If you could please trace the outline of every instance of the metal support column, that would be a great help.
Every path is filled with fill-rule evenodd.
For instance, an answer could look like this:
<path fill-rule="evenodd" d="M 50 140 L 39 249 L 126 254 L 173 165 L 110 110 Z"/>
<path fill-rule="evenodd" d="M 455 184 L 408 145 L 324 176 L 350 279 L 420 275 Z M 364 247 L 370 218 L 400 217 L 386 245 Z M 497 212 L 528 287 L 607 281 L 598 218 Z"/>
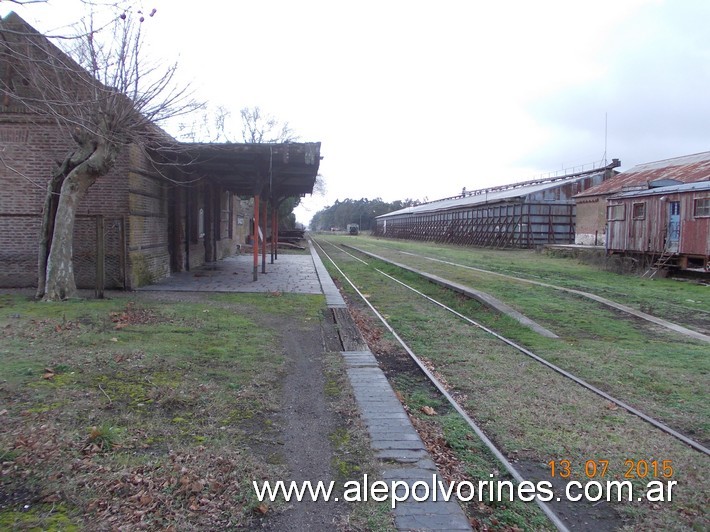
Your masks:
<path fill-rule="evenodd" d="M 271 229 L 271 252 L 270 263 L 274 265 L 275 255 L 275 248 L 277 247 L 278 243 L 276 232 L 277 213 L 277 209 L 275 205 L 275 202 L 272 197 L 271 206 L 272 204 Z"/>
<path fill-rule="evenodd" d="M 275 214 L 275 229 L 274 231 L 276 243 L 275 252 L 275 257 L 274 255 L 275 260 L 278 260 L 278 251 L 279 229 L 278 208 Z"/>
<path fill-rule="evenodd" d="M 253 281 L 257 281 L 258 277 L 258 263 L 259 251 L 258 247 L 259 233 L 259 213 L 260 197 L 258 193 L 254 197 L 254 218 L 252 242 L 253 246 Z"/>

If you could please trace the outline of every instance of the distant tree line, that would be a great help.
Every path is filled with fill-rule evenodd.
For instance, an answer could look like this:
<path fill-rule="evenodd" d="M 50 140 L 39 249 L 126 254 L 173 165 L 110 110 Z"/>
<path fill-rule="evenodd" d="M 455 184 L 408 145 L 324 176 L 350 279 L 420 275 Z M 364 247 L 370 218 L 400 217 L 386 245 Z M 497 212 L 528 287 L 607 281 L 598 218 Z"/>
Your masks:
<path fill-rule="evenodd" d="M 364 198 L 357 200 L 348 198 L 343 201 L 336 200 L 334 204 L 319 211 L 314 215 L 310 223 L 310 229 L 315 231 L 320 230 L 328 230 L 332 228 L 345 229 L 348 224 L 354 223 L 359 224 L 361 230 L 366 231 L 374 229 L 375 225 L 375 217 L 407 207 L 419 205 L 421 201 L 411 199 L 399 200 L 392 202 L 386 202 L 379 198 L 371 200 Z"/>

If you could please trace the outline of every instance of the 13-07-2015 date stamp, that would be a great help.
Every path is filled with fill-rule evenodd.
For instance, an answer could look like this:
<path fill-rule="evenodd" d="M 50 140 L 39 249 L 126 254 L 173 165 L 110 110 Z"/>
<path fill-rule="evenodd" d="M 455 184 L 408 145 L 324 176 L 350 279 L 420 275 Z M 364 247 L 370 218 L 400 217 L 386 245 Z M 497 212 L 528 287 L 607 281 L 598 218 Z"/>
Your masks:
<path fill-rule="evenodd" d="M 616 468 L 610 467 L 610 461 L 605 459 L 592 459 L 576 464 L 566 458 L 547 462 L 551 478 L 558 478 L 567 481 L 566 492 L 567 500 L 579 500 L 583 498 L 593 502 L 601 499 L 623 501 L 638 501 L 663 502 L 672 500 L 672 489 L 678 482 L 672 479 L 675 473 L 672 460 L 625 459 L 623 465 Z M 645 488 L 641 494 L 634 493 L 634 482 L 645 482 Z M 587 479 L 583 483 L 572 478 Z"/>

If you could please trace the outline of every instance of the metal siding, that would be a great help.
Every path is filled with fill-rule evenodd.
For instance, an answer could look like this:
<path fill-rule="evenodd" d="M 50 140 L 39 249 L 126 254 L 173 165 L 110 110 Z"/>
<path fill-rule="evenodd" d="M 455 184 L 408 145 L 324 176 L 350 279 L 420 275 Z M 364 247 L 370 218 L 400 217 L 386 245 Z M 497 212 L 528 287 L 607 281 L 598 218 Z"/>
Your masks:
<path fill-rule="evenodd" d="M 695 199 L 705 198 L 710 197 L 707 193 L 703 194 L 687 194 L 682 196 L 681 203 L 681 233 L 679 253 L 691 255 L 710 255 L 710 218 L 694 218 L 694 203 Z"/>
<path fill-rule="evenodd" d="M 710 255 L 710 218 L 694 218 L 694 200 L 699 197 L 709 197 L 705 195 L 698 195 L 690 193 L 663 196 L 650 196 L 642 198 L 626 198 L 610 202 L 610 205 L 624 204 L 626 208 L 625 221 L 608 221 L 608 249 L 612 251 L 643 252 L 659 254 L 665 250 L 667 233 L 669 203 L 679 200 L 681 221 L 678 255 Z M 633 220 L 633 204 L 642 200 L 646 200 L 646 220 Z"/>
<path fill-rule="evenodd" d="M 554 183 L 530 184 L 448 199 L 408 208 L 377 217 L 377 234 L 393 238 L 446 242 L 463 245 L 529 248 L 549 243 L 570 244 L 574 242 L 575 206 L 571 196 L 591 185 L 603 181 L 604 171 L 593 175 Z"/>

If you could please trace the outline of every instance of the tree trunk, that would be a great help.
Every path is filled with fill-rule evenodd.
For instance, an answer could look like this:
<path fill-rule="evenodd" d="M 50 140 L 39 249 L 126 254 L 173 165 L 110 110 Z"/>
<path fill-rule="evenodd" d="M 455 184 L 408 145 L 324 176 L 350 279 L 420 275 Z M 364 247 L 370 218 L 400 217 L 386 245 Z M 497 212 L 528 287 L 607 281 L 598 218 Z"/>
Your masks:
<path fill-rule="evenodd" d="M 114 144 L 92 140 L 85 142 L 72 154 L 67 158 L 58 172 L 66 175 L 63 181 L 53 222 L 54 228 L 51 238 L 50 248 L 46 264 L 46 274 L 44 286 L 44 300 L 49 301 L 63 300 L 76 296 L 76 286 L 73 267 L 73 233 L 78 206 L 89 188 L 98 178 L 106 174 L 112 168 L 120 148 Z"/>
<path fill-rule="evenodd" d="M 58 168 L 55 172 L 47 186 L 39 238 L 38 265 L 38 285 L 35 298 L 39 299 L 43 297 L 45 292 L 45 288 L 47 261 L 52 240 L 55 216 L 59 199 L 59 195 L 65 176 L 62 168 Z"/>
<path fill-rule="evenodd" d="M 76 286 L 73 267 L 73 234 L 77 209 L 79 204 L 89 187 L 96 180 L 89 175 L 74 170 L 63 183 L 54 221 L 54 231 L 49 256 L 47 260 L 47 267 L 44 300 L 61 300 L 76 297 Z"/>

